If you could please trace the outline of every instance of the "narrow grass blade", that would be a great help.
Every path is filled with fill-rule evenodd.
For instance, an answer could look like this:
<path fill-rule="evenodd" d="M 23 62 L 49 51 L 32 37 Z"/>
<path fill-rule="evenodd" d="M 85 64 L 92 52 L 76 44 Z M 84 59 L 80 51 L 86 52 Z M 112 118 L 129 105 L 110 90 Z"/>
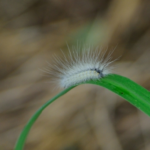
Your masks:
<path fill-rule="evenodd" d="M 90 84 L 95 84 L 106 88 L 122 97 L 139 109 L 145 113 L 150 116 L 150 92 L 145 89 L 139 85 L 127 78 L 114 74 L 112 74 L 99 80 L 93 80 L 85 82 L 83 83 Z M 34 114 L 26 125 L 23 130 L 19 137 L 14 150 L 22 150 L 27 136 L 32 126 L 36 120 L 45 108 L 54 101 L 75 87 L 76 86 L 71 86 L 73 87 L 70 87 L 61 92 L 46 103 Z M 82 82 L 81 84 L 83 84 Z"/>
<path fill-rule="evenodd" d="M 111 74 L 106 77 L 99 80 L 92 81 L 88 81 L 87 83 L 94 84 L 101 86 L 102 86 L 117 94 L 128 101 L 129 102 L 136 107 L 145 113 L 149 116 L 150 116 L 150 92 L 141 86 L 129 79 L 125 77 L 115 74 Z"/>
<path fill-rule="evenodd" d="M 27 136 L 32 126 L 37 119 L 44 109 L 54 101 L 66 93 L 74 87 L 70 87 L 66 89 L 61 92 L 55 96 L 47 102 L 36 111 L 36 112 L 30 119 L 22 131 L 19 137 L 15 147 L 14 150 L 22 150 Z"/>

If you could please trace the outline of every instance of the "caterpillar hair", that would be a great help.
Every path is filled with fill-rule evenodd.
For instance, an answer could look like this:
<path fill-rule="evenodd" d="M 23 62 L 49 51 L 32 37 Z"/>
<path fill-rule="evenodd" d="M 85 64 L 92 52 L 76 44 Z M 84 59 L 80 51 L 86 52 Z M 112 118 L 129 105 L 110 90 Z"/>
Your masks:
<path fill-rule="evenodd" d="M 86 46 L 82 48 L 77 47 L 77 48 L 74 47 L 70 50 L 68 46 L 68 55 L 65 55 L 62 51 L 63 56 L 62 58 L 58 57 L 54 57 L 54 60 L 53 64 L 50 64 L 52 71 L 47 70 L 47 71 L 50 75 L 54 77 L 54 78 L 53 82 L 56 83 L 57 82 L 60 88 L 67 88 L 71 86 L 74 86 L 89 80 L 95 80 L 100 79 L 108 75 L 109 74 L 111 74 L 112 67 L 110 67 L 110 64 L 115 61 L 111 61 L 111 56 L 113 52 L 112 50 L 106 57 L 106 51 L 104 52 L 98 48 L 94 49 L 90 47 L 86 47 Z"/>

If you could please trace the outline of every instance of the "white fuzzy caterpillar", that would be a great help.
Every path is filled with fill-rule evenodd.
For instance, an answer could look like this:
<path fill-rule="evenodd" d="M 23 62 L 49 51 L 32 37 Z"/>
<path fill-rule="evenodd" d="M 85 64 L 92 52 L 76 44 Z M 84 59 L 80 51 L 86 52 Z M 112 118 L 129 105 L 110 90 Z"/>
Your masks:
<path fill-rule="evenodd" d="M 107 57 L 105 57 L 106 52 L 104 53 L 100 52 L 102 51 L 98 49 L 94 50 L 89 47 L 84 47 L 81 52 L 79 49 L 72 48 L 74 49 L 70 50 L 69 48 L 69 53 L 68 58 L 62 51 L 63 55 L 63 58 L 60 58 L 54 57 L 54 64 L 52 64 L 50 65 L 53 70 L 52 72 L 48 71 L 49 75 L 50 74 L 57 79 L 56 80 L 52 81 L 56 83 L 58 81 L 59 86 L 65 88 L 67 88 L 74 85 L 77 85 L 83 82 L 90 80 L 94 80 L 102 78 L 111 73 L 111 68 L 109 65 L 114 61 L 110 61 L 112 52 L 107 55 Z"/>

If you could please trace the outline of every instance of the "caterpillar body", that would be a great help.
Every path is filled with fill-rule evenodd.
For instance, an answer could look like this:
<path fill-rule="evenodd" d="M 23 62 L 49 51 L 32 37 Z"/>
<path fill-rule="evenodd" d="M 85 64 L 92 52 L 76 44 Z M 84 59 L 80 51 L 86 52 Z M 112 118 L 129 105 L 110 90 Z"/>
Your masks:
<path fill-rule="evenodd" d="M 97 48 L 95 49 L 89 47 L 85 47 L 81 49 L 73 47 L 71 51 L 69 48 L 69 54 L 66 56 L 62 51 L 63 57 L 63 58 L 58 57 L 54 57 L 54 64 L 52 64 L 50 65 L 53 71 L 49 72 L 51 71 L 47 72 L 55 78 L 53 81 L 55 83 L 57 82 L 61 88 L 67 88 L 71 86 L 77 85 L 86 81 L 91 80 L 95 80 L 100 79 L 111 73 L 112 67 L 110 67 L 110 64 L 114 61 L 111 61 L 111 55 L 113 51 L 111 52 L 106 56 L 106 52 L 103 52 Z"/>

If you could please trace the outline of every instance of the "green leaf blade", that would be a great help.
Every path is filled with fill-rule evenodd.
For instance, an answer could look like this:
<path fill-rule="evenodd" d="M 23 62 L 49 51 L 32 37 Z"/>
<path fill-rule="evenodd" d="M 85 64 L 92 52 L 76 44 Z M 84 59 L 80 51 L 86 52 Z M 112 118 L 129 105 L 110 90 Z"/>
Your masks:
<path fill-rule="evenodd" d="M 26 139 L 29 132 L 34 123 L 45 108 L 48 106 L 54 101 L 66 93 L 71 90 L 74 86 L 72 87 L 70 87 L 64 90 L 55 96 L 39 108 L 34 115 L 33 115 L 24 128 L 21 133 L 15 146 L 14 150 L 22 150 Z"/>
<path fill-rule="evenodd" d="M 148 115 L 150 116 L 150 92 L 141 86 L 129 79 L 125 77 L 119 75 L 113 74 L 111 74 L 104 78 L 99 80 L 88 81 L 87 83 L 94 84 L 105 87 L 106 88 L 115 93 L 121 97 L 125 99 L 139 109 L 144 112 Z"/>
<path fill-rule="evenodd" d="M 150 116 L 150 92 L 144 88 L 137 84 L 131 80 L 125 77 L 115 74 L 111 74 L 107 76 L 98 80 L 93 80 L 87 81 L 80 84 L 93 84 L 101 86 L 115 93 L 121 97 L 125 99 L 139 109 L 145 113 L 149 116 Z M 55 96 L 38 109 L 37 112 L 33 115 L 24 128 L 19 137 L 14 150 L 23 150 L 23 147 L 28 134 L 31 128 L 36 120 L 45 108 L 51 104 L 51 103 L 57 99 L 62 96 L 76 86 L 72 86 L 64 90 Z"/>

